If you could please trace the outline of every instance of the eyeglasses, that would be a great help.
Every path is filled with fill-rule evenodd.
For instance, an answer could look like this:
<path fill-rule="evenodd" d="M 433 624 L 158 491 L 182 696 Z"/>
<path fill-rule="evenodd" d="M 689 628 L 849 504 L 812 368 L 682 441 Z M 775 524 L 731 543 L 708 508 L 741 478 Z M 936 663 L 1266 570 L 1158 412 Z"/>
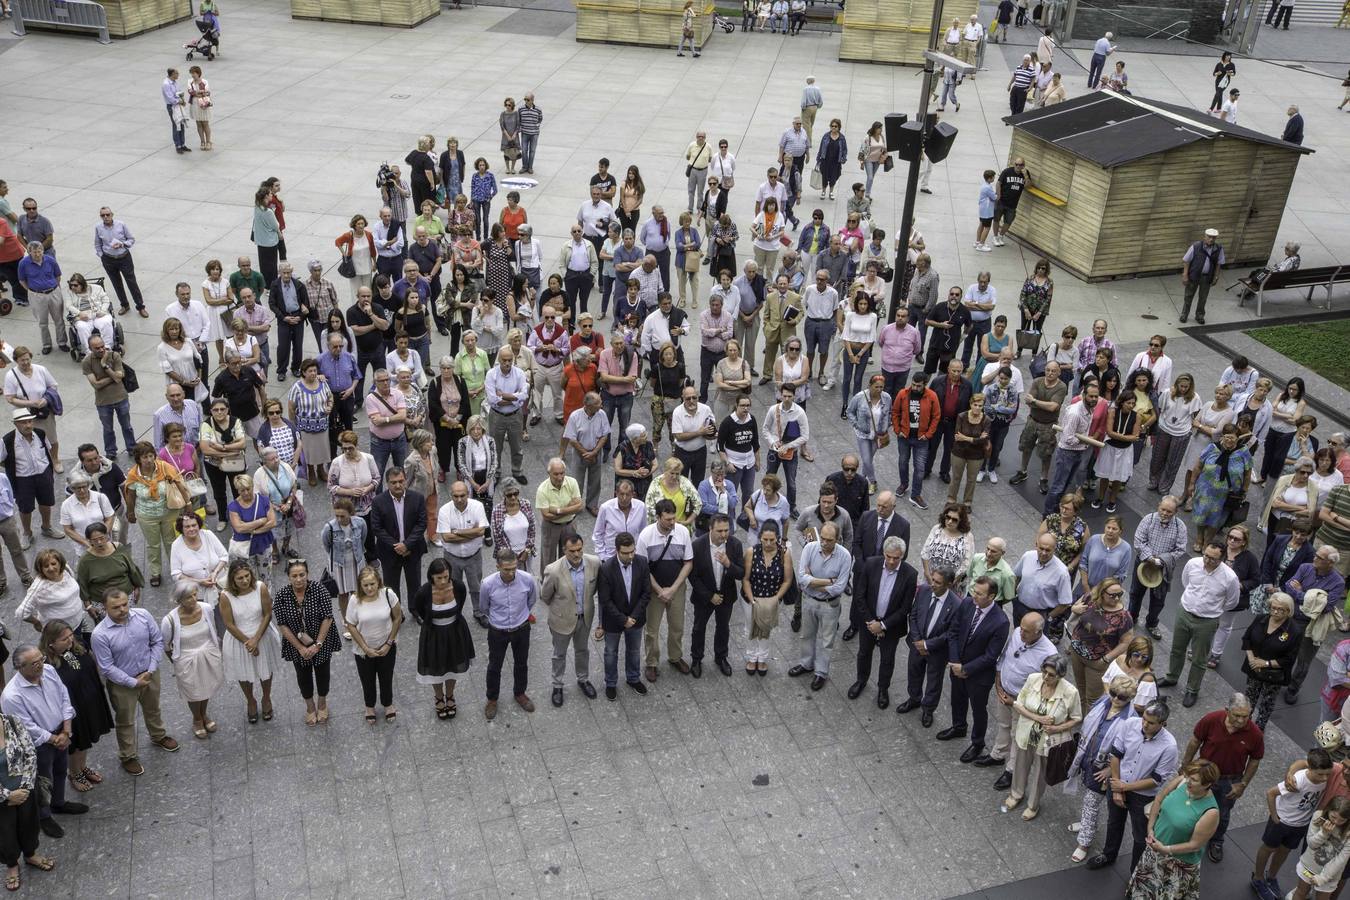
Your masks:
<path fill-rule="evenodd" d="M 1149 344 L 1150 349 L 1151 348 L 1161 348 L 1162 344 L 1154 342 Z"/>
<path fill-rule="evenodd" d="M 1125 592 L 1122 590 L 1118 590 L 1116 591 L 1109 591 L 1104 595 L 1110 598 L 1117 599 L 1121 598 L 1125 596 Z"/>

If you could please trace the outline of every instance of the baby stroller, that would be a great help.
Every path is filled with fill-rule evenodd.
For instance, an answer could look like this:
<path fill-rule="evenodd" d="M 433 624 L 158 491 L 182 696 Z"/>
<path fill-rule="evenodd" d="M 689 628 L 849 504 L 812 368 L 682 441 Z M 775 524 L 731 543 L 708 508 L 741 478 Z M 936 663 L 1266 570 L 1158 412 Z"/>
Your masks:
<path fill-rule="evenodd" d="M 209 60 L 213 60 L 219 49 L 220 28 L 218 19 L 213 13 L 207 12 L 193 21 L 201 36 L 194 42 L 187 42 L 182 46 L 187 50 L 186 59 L 191 62 L 195 53 L 201 53 Z"/>

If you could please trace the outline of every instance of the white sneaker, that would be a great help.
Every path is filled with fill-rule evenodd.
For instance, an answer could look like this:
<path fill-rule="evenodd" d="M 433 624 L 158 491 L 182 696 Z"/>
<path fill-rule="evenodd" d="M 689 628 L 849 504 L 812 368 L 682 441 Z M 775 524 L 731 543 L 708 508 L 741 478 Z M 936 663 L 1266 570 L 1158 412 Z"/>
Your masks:
<path fill-rule="evenodd" d="M 976 250 L 982 252 L 992 252 L 993 248 L 986 244 L 977 244 L 975 247 Z"/>
<path fill-rule="evenodd" d="M 822 189 L 819 193 L 819 198 L 821 199 L 825 199 L 826 197 L 826 191 Z"/>
<path fill-rule="evenodd" d="M 991 470 L 987 473 L 990 483 L 997 484 L 999 480 L 996 472 Z"/>
<path fill-rule="evenodd" d="M 833 389 L 835 385 L 835 381 L 832 379 L 827 379 L 822 388 L 827 391 Z"/>
<path fill-rule="evenodd" d="M 979 241 L 977 241 L 973 243 L 973 245 L 974 249 L 978 250 L 982 247 L 982 243 Z"/>
<path fill-rule="evenodd" d="M 1004 246 L 1006 242 L 999 236 L 995 236 L 993 239 L 994 246 Z"/>
<path fill-rule="evenodd" d="M 977 474 L 976 479 L 977 483 L 983 482 L 985 478 L 985 474 L 986 474 L 984 470 L 980 470 Z"/>

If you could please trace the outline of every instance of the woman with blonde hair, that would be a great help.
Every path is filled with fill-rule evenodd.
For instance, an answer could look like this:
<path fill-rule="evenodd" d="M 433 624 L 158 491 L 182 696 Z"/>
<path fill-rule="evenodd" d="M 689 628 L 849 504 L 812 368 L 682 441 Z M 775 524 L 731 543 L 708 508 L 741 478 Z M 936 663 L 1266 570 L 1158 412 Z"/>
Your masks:
<path fill-rule="evenodd" d="M 1151 668 L 1154 657 L 1154 645 L 1152 639 L 1146 634 L 1138 634 L 1130 640 L 1124 653 L 1112 660 L 1101 679 L 1104 685 L 1109 686 L 1117 678 L 1123 675 L 1129 677 L 1134 683 L 1136 687 L 1134 706 L 1136 713 L 1142 714 L 1144 708 L 1159 696 L 1156 680 Z"/>
<path fill-rule="evenodd" d="M 416 492 L 426 498 L 427 508 L 427 527 L 426 534 L 428 541 L 434 540 L 436 533 L 436 515 L 439 508 L 437 483 L 438 464 L 434 438 L 430 432 L 424 429 L 416 429 L 409 434 L 409 453 L 404 462 L 404 467 L 407 478 L 407 489 Z"/>
<path fill-rule="evenodd" d="M 63 554 L 56 549 L 46 548 L 37 553 L 33 561 L 34 577 L 16 611 L 17 618 L 32 624 L 35 630 L 40 631 L 53 622 L 61 622 L 75 630 L 84 646 L 88 646 L 95 615 L 101 616 L 94 604 L 83 602 L 79 585 Z"/>
<path fill-rule="evenodd" d="M 689 479 L 683 475 L 683 463 L 675 457 L 669 457 L 663 463 L 660 477 L 653 479 L 645 498 L 649 523 L 657 520 L 655 509 L 656 505 L 662 499 L 671 500 L 675 507 L 676 522 L 692 529 L 694 521 L 703 507 L 697 489 Z"/>
<path fill-rule="evenodd" d="M 391 723 L 396 717 L 393 701 L 393 679 L 397 648 L 396 639 L 404 618 L 398 596 L 384 584 L 381 575 L 375 567 L 367 565 L 358 573 L 356 589 L 345 613 L 345 623 L 354 643 L 354 658 L 363 693 L 366 724 L 376 724 L 375 708 L 377 682 L 380 706 L 384 707 L 384 720 Z"/>
<path fill-rule="evenodd" d="M 270 552 L 275 542 L 273 531 L 277 524 L 277 511 L 268 495 L 256 490 L 253 479 L 244 473 L 232 479 L 236 497 L 228 504 L 228 517 L 232 532 L 228 548 L 231 559 L 246 559 L 258 573 L 267 571 L 270 563 Z"/>

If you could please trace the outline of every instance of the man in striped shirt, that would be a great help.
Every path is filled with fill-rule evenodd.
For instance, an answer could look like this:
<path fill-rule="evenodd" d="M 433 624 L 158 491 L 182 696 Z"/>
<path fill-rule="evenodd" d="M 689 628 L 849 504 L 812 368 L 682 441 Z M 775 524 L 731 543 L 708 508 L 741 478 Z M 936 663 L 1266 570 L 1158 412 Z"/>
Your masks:
<path fill-rule="evenodd" d="M 1009 84 L 1008 89 L 1010 96 L 1010 110 L 1013 115 L 1020 114 L 1025 108 L 1027 96 L 1035 78 L 1035 70 L 1031 64 L 1031 58 L 1028 54 L 1023 56 L 1021 63 L 1013 72 Z"/>
<path fill-rule="evenodd" d="M 800 175 L 803 171 L 805 164 L 809 161 L 810 147 L 809 139 L 803 125 L 801 116 L 795 116 L 792 122 L 792 126 L 784 132 L 780 138 L 779 147 L 779 166 L 785 169 L 790 159 L 793 170 Z"/>
<path fill-rule="evenodd" d="M 524 97 L 524 105 L 517 111 L 521 154 L 521 173 L 534 174 L 533 165 L 543 114 L 534 102 L 534 95 L 528 92 Z"/>

